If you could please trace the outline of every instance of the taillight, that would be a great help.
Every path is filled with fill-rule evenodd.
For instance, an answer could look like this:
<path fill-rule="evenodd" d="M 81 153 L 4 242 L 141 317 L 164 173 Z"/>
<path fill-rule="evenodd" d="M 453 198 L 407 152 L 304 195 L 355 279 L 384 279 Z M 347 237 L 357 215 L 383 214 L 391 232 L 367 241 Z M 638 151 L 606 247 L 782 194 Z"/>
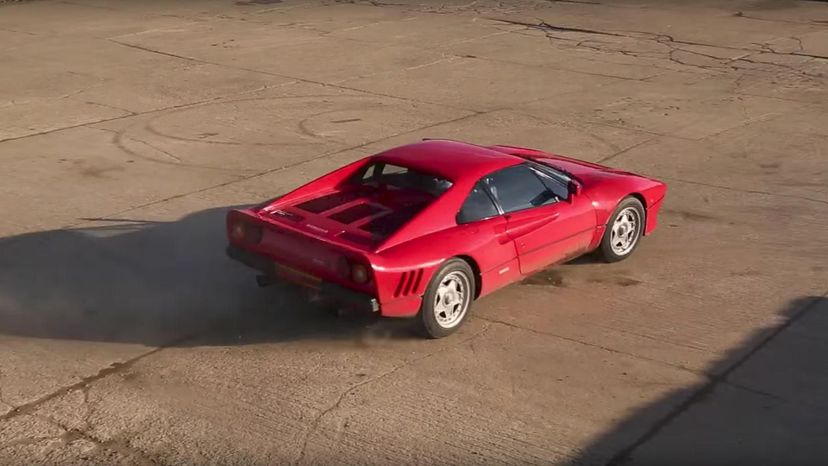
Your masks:
<path fill-rule="evenodd" d="M 248 224 L 246 228 L 246 234 L 245 239 L 248 243 L 257 244 L 261 242 L 263 234 L 262 227 L 258 225 Z"/>
<path fill-rule="evenodd" d="M 234 240 L 239 241 L 244 241 L 245 232 L 244 223 L 240 222 L 237 222 L 231 225 L 230 233 L 230 237 Z"/>
<path fill-rule="evenodd" d="M 353 263 L 351 266 L 351 279 L 356 283 L 362 284 L 367 283 L 370 277 L 367 267 L 365 265 L 358 263 Z"/>
<path fill-rule="evenodd" d="M 261 226 L 241 220 L 237 220 L 231 225 L 229 234 L 232 239 L 239 242 L 244 242 L 254 244 L 258 244 L 262 238 L 262 230 Z"/>

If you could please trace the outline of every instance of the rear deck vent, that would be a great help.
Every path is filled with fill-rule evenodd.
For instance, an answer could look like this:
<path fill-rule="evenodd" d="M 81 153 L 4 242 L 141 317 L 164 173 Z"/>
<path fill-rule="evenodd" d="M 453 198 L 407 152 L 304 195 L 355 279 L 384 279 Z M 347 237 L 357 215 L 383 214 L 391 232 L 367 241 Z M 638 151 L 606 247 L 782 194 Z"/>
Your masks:
<path fill-rule="evenodd" d="M 330 216 L 331 219 L 344 224 L 349 224 L 387 210 L 379 206 L 367 203 L 366 203 L 353 206 Z"/>
<path fill-rule="evenodd" d="M 303 210 L 314 213 L 321 213 L 356 199 L 359 195 L 354 192 L 337 192 L 305 202 L 296 206 L 297 207 Z"/>

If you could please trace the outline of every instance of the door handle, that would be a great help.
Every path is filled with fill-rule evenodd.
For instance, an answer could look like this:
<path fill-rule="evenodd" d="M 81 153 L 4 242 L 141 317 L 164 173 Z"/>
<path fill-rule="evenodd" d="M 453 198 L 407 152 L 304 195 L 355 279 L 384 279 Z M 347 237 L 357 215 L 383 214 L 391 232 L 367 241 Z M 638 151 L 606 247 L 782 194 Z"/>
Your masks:
<path fill-rule="evenodd" d="M 553 212 L 549 217 L 550 220 L 554 220 L 558 218 L 560 215 L 560 213 L 558 212 Z"/>
<path fill-rule="evenodd" d="M 495 236 L 500 244 L 505 244 L 510 241 L 507 229 L 505 224 L 495 227 L 494 233 L 495 231 Z"/>

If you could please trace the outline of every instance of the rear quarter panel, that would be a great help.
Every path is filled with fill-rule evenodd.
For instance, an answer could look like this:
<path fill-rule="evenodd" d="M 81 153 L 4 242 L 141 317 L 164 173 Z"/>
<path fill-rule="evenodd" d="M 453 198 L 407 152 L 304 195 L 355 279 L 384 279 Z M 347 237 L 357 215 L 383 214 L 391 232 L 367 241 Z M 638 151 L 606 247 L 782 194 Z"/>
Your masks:
<path fill-rule="evenodd" d="M 517 260 L 513 243 L 505 235 L 505 228 L 500 227 L 506 222 L 501 216 L 467 225 L 456 225 L 444 230 L 417 238 L 383 251 L 372 259 L 383 316 L 409 316 L 418 313 L 421 298 L 433 276 L 445 261 L 454 257 L 461 257 L 470 261 L 478 273 L 485 276 L 489 272 Z M 510 273 L 497 274 L 495 279 L 483 281 L 479 294 L 485 294 L 518 278 L 520 269 L 515 265 L 509 268 Z M 503 230 L 503 235 L 498 235 L 499 230 Z"/>

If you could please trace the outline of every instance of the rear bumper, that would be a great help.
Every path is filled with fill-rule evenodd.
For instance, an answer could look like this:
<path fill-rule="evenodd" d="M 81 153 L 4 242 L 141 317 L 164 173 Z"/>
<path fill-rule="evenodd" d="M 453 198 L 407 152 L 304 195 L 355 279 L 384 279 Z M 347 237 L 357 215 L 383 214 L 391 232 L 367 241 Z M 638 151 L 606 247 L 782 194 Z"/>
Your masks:
<path fill-rule="evenodd" d="M 321 281 L 311 288 L 316 290 L 324 297 L 356 311 L 379 312 L 379 303 L 373 296 L 348 289 L 335 283 L 325 281 Z M 276 275 L 276 271 L 279 264 L 269 258 L 251 251 L 232 245 L 228 245 L 226 252 L 229 257 L 247 266 L 257 270 L 274 282 L 281 281 Z M 308 287 L 308 283 L 294 282 L 292 283 Z"/>

